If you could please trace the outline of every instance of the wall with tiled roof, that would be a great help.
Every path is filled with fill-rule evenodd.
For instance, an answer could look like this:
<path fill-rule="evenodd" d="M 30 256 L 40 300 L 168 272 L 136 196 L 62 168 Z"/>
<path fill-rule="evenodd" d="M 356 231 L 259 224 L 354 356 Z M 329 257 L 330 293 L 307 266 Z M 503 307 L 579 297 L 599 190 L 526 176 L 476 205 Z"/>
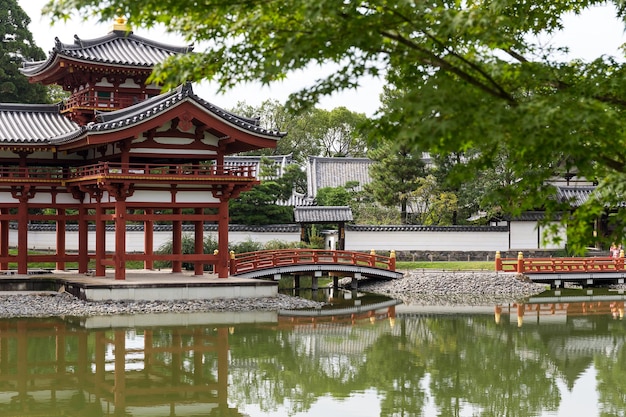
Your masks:
<path fill-rule="evenodd" d="M 364 185 L 371 182 L 371 178 L 369 174 L 369 168 L 374 162 L 367 158 L 340 158 L 318 157 L 310 156 L 308 160 L 307 169 L 308 195 L 314 198 L 320 188 L 329 187 L 341 187 L 352 181 L 356 181 L 360 184 L 357 190 L 361 191 Z"/>

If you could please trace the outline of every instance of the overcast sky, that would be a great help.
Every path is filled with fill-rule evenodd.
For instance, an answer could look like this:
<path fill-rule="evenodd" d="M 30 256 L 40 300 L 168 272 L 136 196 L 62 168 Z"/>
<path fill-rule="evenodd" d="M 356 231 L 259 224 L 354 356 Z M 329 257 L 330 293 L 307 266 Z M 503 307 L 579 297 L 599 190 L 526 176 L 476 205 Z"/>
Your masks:
<path fill-rule="evenodd" d="M 585 59 L 591 59 L 598 56 L 598 51 L 611 55 L 625 56 L 617 50 L 626 40 L 624 33 L 624 25 L 616 20 L 612 8 L 607 6 L 588 11 L 583 17 L 567 18 L 565 31 L 549 39 L 554 43 L 568 46 L 571 52 L 570 56 Z M 307 85 L 322 74 L 322 69 L 317 68 L 310 71 L 291 75 L 287 81 L 274 85 L 270 88 L 254 84 L 240 86 L 223 95 L 217 95 L 215 87 L 208 83 L 194 86 L 194 91 L 207 101 L 224 108 L 233 108 L 240 100 L 255 106 L 267 99 L 275 99 L 282 103 L 286 101 L 288 95 Z M 63 23 L 59 22 L 50 27 L 50 19 L 42 19 L 40 11 L 47 0 L 18 0 L 19 4 L 31 18 L 30 29 L 37 44 L 47 53 L 53 48 L 55 36 L 65 43 L 72 43 L 75 34 L 84 39 L 96 38 L 104 35 L 110 31 L 113 22 L 106 24 L 99 24 L 94 21 L 86 22 L 76 19 Z M 324 99 L 319 106 L 328 109 L 344 106 L 353 111 L 373 115 L 379 104 L 379 96 L 382 90 L 383 80 L 369 78 L 364 81 L 362 87 L 355 91 L 349 91 Z M 135 34 L 168 43 L 183 45 L 183 40 L 156 30 L 137 30 Z"/>

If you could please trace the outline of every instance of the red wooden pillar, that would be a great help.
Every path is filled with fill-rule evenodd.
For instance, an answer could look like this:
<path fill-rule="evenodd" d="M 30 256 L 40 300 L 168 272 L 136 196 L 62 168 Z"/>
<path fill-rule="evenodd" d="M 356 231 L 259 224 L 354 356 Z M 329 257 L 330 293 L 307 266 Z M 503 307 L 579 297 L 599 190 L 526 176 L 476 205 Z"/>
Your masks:
<path fill-rule="evenodd" d="M 195 220 L 194 223 L 194 254 L 204 254 L 204 234 L 203 232 L 204 224 L 203 220 Z M 194 262 L 194 275 L 203 275 L 204 265 L 202 261 Z M 196 215 L 202 215 L 204 211 L 202 208 L 197 208 L 194 210 Z"/>
<path fill-rule="evenodd" d="M 65 216 L 66 212 L 64 208 L 57 208 L 56 235 L 56 253 L 59 260 L 56 263 L 56 270 L 65 270 L 66 243 L 66 220 Z"/>
<path fill-rule="evenodd" d="M 116 330 L 114 333 L 114 373 L 113 396 L 113 401 L 115 409 L 115 415 L 126 415 L 126 394 L 125 390 L 126 386 L 126 373 L 125 369 L 126 361 L 126 348 L 125 331 L 121 330 Z"/>
<path fill-rule="evenodd" d="M 88 271 L 89 255 L 88 240 L 89 224 L 86 219 L 87 213 L 87 208 L 81 204 L 79 208 L 78 231 L 78 273 L 85 273 Z"/>
<path fill-rule="evenodd" d="M 24 187 L 22 194 L 19 198 L 18 215 L 18 245 L 17 264 L 18 274 L 28 274 L 28 225 L 29 221 L 28 214 L 28 190 L 24 190 L 28 187 Z"/>
<path fill-rule="evenodd" d="M 228 268 L 229 253 L 228 248 L 229 217 L 228 198 L 224 198 L 220 200 L 218 212 L 218 257 L 216 267 L 216 271 L 219 278 L 228 278 L 229 269 Z"/>
<path fill-rule="evenodd" d="M 3 208 L 0 211 L 0 256 L 4 259 L 8 258 L 9 252 L 9 220 L 5 218 L 9 213 L 9 209 Z M 9 266 L 8 262 L 2 261 L 4 262 L 0 262 L 0 270 L 8 270 Z"/>
<path fill-rule="evenodd" d="M 154 221 L 151 217 L 155 214 L 153 209 L 145 209 L 144 232 L 144 252 L 147 257 L 144 261 L 144 269 L 150 270 L 154 268 L 154 260 L 151 258 L 154 254 Z"/>
<path fill-rule="evenodd" d="M 115 252 L 114 256 L 115 272 L 115 280 L 125 280 L 126 264 L 126 199 L 118 195 L 115 202 Z"/>
<path fill-rule="evenodd" d="M 106 222 L 102 219 L 104 212 L 99 200 L 96 205 L 95 216 L 96 229 L 95 244 L 96 265 L 95 272 L 95 276 L 106 276 L 106 268 L 104 262 L 106 255 Z"/>
<path fill-rule="evenodd" d="M 172 272 L 176 273 L 180 273 L 182 270 L 182 261 L 179 256 L 182 255 L 182 220 L 174 220 L 172 223 L 172 254 L 177 255 L 177 259 L 172 261 Z M 181 215 L 182 211 L 180 208 L 174 208 L 173 213 L 177 215 Z"/>

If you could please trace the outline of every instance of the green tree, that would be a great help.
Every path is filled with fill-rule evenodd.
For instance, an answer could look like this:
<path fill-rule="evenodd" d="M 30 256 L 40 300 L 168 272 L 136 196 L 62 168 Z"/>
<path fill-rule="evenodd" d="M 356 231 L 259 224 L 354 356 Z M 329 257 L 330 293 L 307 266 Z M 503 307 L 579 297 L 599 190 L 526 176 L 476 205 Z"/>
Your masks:
<path fill-rule="evenodd" d="M 458 206 L 458 200 L 455 194 L 441 189 L 434 175 L 427 175 L 426 177 L 418 179 L 417 188 L 409 193 L 408 205 L 411 209 L 411 223 L 426 225 L 451 225 Z"/>
<path fill-rule="evenodd" d="M 410 195 L 419 185 L 419 179 L 425 175 L 425 165 L 422 159 L 423 153 L 403 143 L 387 143 L 382 146 L 370 151 L 369 156 L 375 163 L 370 166 L 370 176 L 372 181 L 365 186 L 366 191 L 371 193 L 376 201 L 387 207 L 400 206 L 401 224 L 407 224 L 407 208 Z"/>
<path fill-rule="evenodd" d="M 258 117 L 262 127 L 289 133 L 279 140 L 276 148 L 253 151 L 248 154 L 265 155 L 279 155 L 292 154 L 295 160 L 302 162 L 310 155 L 334 157 L 339 156 L 361 157 L 365 156 L 367 146 L 366 139 L 370 120 L 363 114 L 353 112 L 344 107 L 336 108 L 330 111 L 316 108 L 306 109 L 296 114 L 288 111 L 286 107 L 275 100 L 266 100 L 257 107 L 251 106 L 241 102 L 231 110 L 235 113 L 248 117 Z"/>
<path fill-rule="evenodd" d="M 353 112 L 344 107 L 339 107 L 329 111 L 315 108 L 312 112 L 313 124 L 312 139 L 317 141 L 320 152 L 320 156 L 333 157 L 365 157 L 367 148 L 366 142 L 367 130 L 367 117 L 363 114 Z"/>
<path fill-rule="evenodd" d="M 31 19 L 18 4 L 16 0 L 0 0 L 0 102 L 23 103 L 43 103 L 48 102 L 46 88 L 42 85 L 29 83 L 27 77 L 20 73 L 19 69 L 25 61 L 46 59 L 42 49 L 37 47 L 28 28 Z"/>
<path fill-rule="evenodd" d="M 608 3 L 615 5 L 619 18 L 626 16 L 626 4 L 621 0 L 558 0 L 429 1 L 380 0 L 376 2 L 327 0 L 286 0 L 278 3 L 256 0 L 242 2 L 204 1 L 202 7 L 194 7 L 192 1 L 57 0 L 48 2 L 47 11 L 58 20 L 75 11 L 110 22 L 123 9 L 135 26 L 163 25 L 167 30 L 186 35 L 189 41 L 208 44 L 206 51 L 170 59 L 158 67 L 153 79 L 169 88 L 189 80 L 213 79 L 224 89 L 249 80 L 267 84 L 284 79 L 289 73 L 319 64 L 332 64 L 336 71 L 315 81 L 313 85 L 293 95 L 290 102 L 294 109 L 313 104 L 322 96 L 357 87 L 364 76 L 385 76 L 388 86 L 402 92 L 387 102 L 375 125 L 379 137 L 441 154 L 473 149 L 481 155 L 481 166 L 491 166 L 499 146 L 508 152 L 507 168 L 517 179 L 499 192 L 501 208 L 512 214 L 539 207 L 546 209 L 546 220 L 570 206 L 558 200 L 550 180 L 572 171 L 599 183 L 596 194 L 570 216 L 562 217 L 569 225 L 570 246 L 582 249 L 595 239 L 588 225 L 608 207 L 619 207 L 626 197 L 626 129 L 623 121 L 626 108 L 626 63 L 604 54 L 591 61 L 569 60 L 562 47 L 545 38 L 562 27 L 564 16 Z M 626 210 L 610 218 L 616 234 L 623 235 L 626 228 Z M 474 177 L 480 170 L 466 173 Z"/>
<path fill-rule="evenodd" d="M 296 114 L 289 112 L 287 108 L 275 100 L 266 100 L 257 107 L 249 105 L 243 102 L 239 102 L 231 111 L 237 114 L 248 117 L 258 117 L 261 125 L 265 128 L 289 133 L 279 140 L 275 149 L 265 149 L 249 152 L 250 155 L 286 155 L 291 154 L 296 161 L 302 162 L 310 155 L 316 155 L 320 152 L 318 141 L 314 138 L 312 133 L 315 129 L 314 125 L 315 121 L 312 116 L 313 110 L 309 110 Z"/>
<path fill-rule="evenodd" d="M 292 196 L 293 192 L 303 180 L 304 172 L 296 165 L 287 168 L 284 175 L 280 176 L 276 166 L 268 158 L 261 158 L 260 175 L 261 183 L 255 186 L 249 191 L 241 193 L 239 197 L 230 202 L 230 222 L 236 224 L 259 225 L 293 223 L 293 208 L 284 204 Z"/>

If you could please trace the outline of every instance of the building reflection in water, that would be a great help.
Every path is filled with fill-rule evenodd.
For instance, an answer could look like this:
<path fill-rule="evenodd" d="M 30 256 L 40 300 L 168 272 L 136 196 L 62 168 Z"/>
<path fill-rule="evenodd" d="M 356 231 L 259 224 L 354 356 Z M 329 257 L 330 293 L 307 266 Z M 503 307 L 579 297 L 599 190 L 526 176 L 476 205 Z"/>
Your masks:
<path fill-rule="evenodd" d="M 306 319 L 303 314 L 280 317 L 275 313 L 249 313 L 243 320 L 241 315 L 223 313 L 217 321 L 215 313 L 206 320 L 195 318 L 182 325 L 167 325 L 159 315 L 150 316 L 155 325 L 137 325 L 138 319 L 131 322 L 126 318 L 92 318 L 80 320 L 65 320 L 61 318 L 0 320 L 0 415 L 4 417 L 47 416 L 59 415 L 72 416 L 239 416 L 244 415 L 228 404 L 229 360 L 229 337 L 235 330 L 232 323 L 269 323 L 273 328 L 294 326 L 315 328 L 318 324 L 329 321 L 346 325 L 381 320 L 395 321 L 395 309 L 392 304 L 379 309 L 358 308 L 358 312 L 326 314 L 315 312 L 316 316 Z"/>
<path fill-rule="evenodd" d="M 544 321 L 552 321 L 559 318 L 564 322 L 580 316 L 600 316 L 605 317 L 609 316 L 616 320 L 622 320 L 624 316 L 624 305 L 626 297 L 622 294 L 605 294 L 604 291 L 596 294 L 590 289 L 585 295 L 571 291 L 566 295 L 562 295 L 559 290 L 540 297 L 531 297 L 525 302 L 513 303 L 506 305 L 495 305 L 494 316 L 496 323 L 500 323 L 502 315 L 516 316 L 518 327 L 522 327 L 529 318 L 534 325 Z"/>
<path fill-rule="evenodd" d="M 237 411 L 229 408 L 227 403 L 228 369 L 228 339 L 229 327 L 202 326 L 143 329 L 140 334 L 122 329 L 93 331 L 59 319 L 31 320 L 2 321 L 0 331 L 0 416 L 67 415 L 76 416 L 159 415 L 175 416 L 184 415 L 240 415 Z M 149 409 L 147 414 L 140 409 Z"/>

